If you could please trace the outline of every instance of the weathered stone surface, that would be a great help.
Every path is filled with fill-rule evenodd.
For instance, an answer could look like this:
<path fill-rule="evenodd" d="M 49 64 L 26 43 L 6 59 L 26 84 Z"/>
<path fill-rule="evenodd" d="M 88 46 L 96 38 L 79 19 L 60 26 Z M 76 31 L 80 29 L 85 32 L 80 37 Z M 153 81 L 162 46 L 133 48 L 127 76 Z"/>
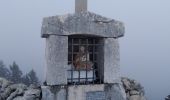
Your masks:
<path fill-rule="evenodd" d="M 102 84 L 100 85 L 84 85 L 70 86 L 68 88 L 68 100 L 88 100 L 86 98 L 88 97 L 85 95 L 89 92 L 93 92 L 104 91 L 104 85 Z"/>
<path fill-rule="evenodd" d="M 97 91 L 93 92 L 87 92 L 86 95 L 86 100 L 106 100 L 105 96 L 105 92 L 103 91 Z"/>
<path fill-rule="evenodd" d="M 54 100 L 54 94 L 50 91 L 50 87 L 48 86 L 44 86 L 40 87 L 42 88 L 42 100 Z"/>
<path fill-rule="evenodd" d="M 12 100 L 16 97 L 24 94 L 24 90 L 26 89 L 23 88 L 16 88 L 14 92 L 11 91 L 11 93 L 9 97 L 7 97 L 7 100 Z"/>
<path fill-rule="evenodd" d="M 122 77 L 124 78 L 121 78 L 122 83 L 124 87 L 126 94 L 127 100 L 146 100 L 144 89 L 141 85 L 140 83 L 139 83 L 135 80 L 133 80 L 128 78 Z"/>
<path fill-rule="evenodd" d="M 132 89 L 131 88 L 131 85 L 130 80 L 129 82 L 127 78 L 122 78 L 122 83 L 123 81 L 124 87 L 128 90 Z"/>
<path fill-rule="evenodd" d="M 67 97 L 66 93 L 66 89 L 59 86 L 52 86 L 54 87 L 46 86 L 42 86 L 42 100 L 66 100 L 66 95 Z"/>
<path fill-rule="evenodd" d="M 124 35 L 124 31 L 125 29 L 123 23 L 115 20 L 106 18 L 96 14 L 89 12 L 85 12 L 87 11 L 79 13 L 65 15 L 63 16 L 55 16 L 44 18 L 42 27 L 42 31 L 41 33 L 42 37 L 46 37 L 49 35 L 66 35 L 83 34 L 88 34 L 95 35 L 103 37 L 111 37 L 116 38 L 120 37 Z"/>
<path fill-rule="evenodd" d="M 41 95 L 41 90 L 35 89 L 28 89 L 30 90 L 26 90 L 24 94 L 24 98 L 26 98 L 28 100 L 33 100 L 38 99 Z"/>
<path fill-rule="evenodd" d="M 107 38 L 106 40 L 105 38 L 104 45 L 104 83 L 120 83 L 121 79 L 120 81 L 120 61 L 119 48 L 119 44 L 117 39 L 111 38 Z"/>
<path fill-rule="evenodd" d="M 143 96 L 137 95 L 132 95 L 134 96 L 130 96 L 129 100 L 146 100 Z"/>
<path fill-rule="evenodd" d="M 109 85 L 105 85 L 106 99 L 107 100 L 126 100 L 126 94 L 124 89 L 122 85 L 120 84 L 107 84 Z"/>
<path fill-rule="evenodd" d="M 85 85 L 65 86 L 61 86 L 63 85 L 55 86 L 41 86 L 32 85 L 29 87 L 27 87 L 23 84 L 13 84 L 11 83 L 4 89 L 5 90 L 0 92 L 0 100 L 146 100 L 146 98 L 144 94 L 144 90 L 142 86 L 136 81 L 128 78 L 122 78 L 122 84 L 117 83 L 111 84 L 106 84 L 94 85 L 96 84 L 90 85 Z M 124 82 L 127 82 L 128 80 L 128 89 Z M 165 98 L 165 100 L 169 100 L 170 95 Z M 1 82 L 0 89 L 1 91 L 2 87 L 2 83 L 3 84 L 5 83 Z M 4 81 L 6 83 L 7 81 L 8 80 Z"/>
<path fill-rule="evenodd" d="M 14 100 L 25 100 L 22 96 L 18 96 L 13 99 Z"/>
<path fill-rule="evenodd" d="M 4 91 L 5 88 L 9 86 L 12 82 L 9 81 L 3 78 L 0 78 L 0 87 L 1 85 L 0 91 Z"/>
<path fill-rule="evenodd" d="M 78 13 L 83 11 L 87 11 L 87 0 L 75 0 L 75 12 Z"/>
<path fill-rule="evenodd" d="M 68 50 L 68 37 L 64 36 L 60 36 L 50 35 L 48 39 L 47 37 L 46 44 L 46 81 L 48 85 L 56 85 L 67 84 L 67 68 L 68 64 L 67 66 Z"/>
<path fill-rule="evenodd" d="M 31 85 L 31 87 L 27 87 L 26 85 L 22 84 L 13 84 L 5 79 L 1 78 L 0 79 L 0 91 L 1 89 L 0 94 L 0 100 L 41 100 L 41 94 L 40 96 L 41 92 L 41 89 L 38 87 L 36 87 L 35 88 L 35 85 L 33 89 Z"/>
<path fill-rule="evenodd" d="M 130 93 L 130 95 L 139 95 L 140 93 L 140 92 L 135 90 L 131 90 Z"/>

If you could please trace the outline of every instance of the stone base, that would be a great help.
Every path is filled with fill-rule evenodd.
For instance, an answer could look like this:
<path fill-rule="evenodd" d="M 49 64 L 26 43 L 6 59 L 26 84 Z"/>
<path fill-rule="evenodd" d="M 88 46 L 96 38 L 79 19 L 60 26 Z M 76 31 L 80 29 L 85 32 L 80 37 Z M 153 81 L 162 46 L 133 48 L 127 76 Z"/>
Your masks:
<path fill-rule="evenodd" d="M 41 87 L 42 91 L 42 100 L 66 100 L 66 89 L 64 87 L 58 86 L 43 86 Z"/>
<path fill-rule="evenodd" d="M 43 94 L 42 100 L 126 100 L 126 95 L 124 90 L 121 84 L 100 84 L 98 85 L 80 85 L 64 86 L 42 86 L 42 96 Z"/>

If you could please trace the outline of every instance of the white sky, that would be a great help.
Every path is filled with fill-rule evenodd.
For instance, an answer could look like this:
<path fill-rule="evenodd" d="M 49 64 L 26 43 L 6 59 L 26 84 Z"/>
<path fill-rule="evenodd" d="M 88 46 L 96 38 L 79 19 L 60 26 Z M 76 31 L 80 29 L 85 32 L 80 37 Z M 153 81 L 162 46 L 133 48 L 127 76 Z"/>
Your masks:
<path fill-rule="evenodd" d="M 106 0 L 89 0 L 89 10 L 98 14 L 124 22 L 126 27 L 126 32 L 124 37 L 120 39 L 121 55 L 121 70 L 123 75 L 133 78 L 141 82 L 145 88 L 147 95 L 150 100 L 164 100 L 164 97 L 170 94 L 170 0 Z M 8 65 L 12 63 L 15 60 L 17 64 L 19 64 L 22 70 L 26 72 L 33 68 L 37 71 L 38 75 L 42 78 L 43 77 L 45 45 L 45 40 L 40 37 L 41 25 L 43 17 L 66 14 L 67 13 L 74 13 L 74 0 L 0 0 L 0 59 L 4 61 Z"/>

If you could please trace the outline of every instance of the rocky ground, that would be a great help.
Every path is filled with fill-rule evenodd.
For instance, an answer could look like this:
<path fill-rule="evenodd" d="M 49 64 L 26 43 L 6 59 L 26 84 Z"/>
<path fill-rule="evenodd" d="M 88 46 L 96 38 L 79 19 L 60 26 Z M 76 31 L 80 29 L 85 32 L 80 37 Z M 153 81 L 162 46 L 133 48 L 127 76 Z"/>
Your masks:
<path fill-rule="evenodd" d="M 11 82 L 5 79 L 1 78 L 0 79 L 0 100 L 41 100 L 42 95 L 41 86 L 38 86 L 32 85 L 28 87 L 26 85 L 22 84 L 14 84 Z M 146 100 L 145 96 L 144 89 L 141 85 L 141 84 L 134 80 L 127 78 L 124 77 L 121 79 L 127 96 L 127 100 Z M 164 100 L 170 100 L 170 96 L 166 96 L 168 97 Z"/>
<path fill-rule="evenodd" d="M 26 85 L 22 84 L 13 84 L 13 83 L 6 80 L 7 79 L 0 78 L 0 100 L 41 100 L 41 88 L 40 86 L 30 85 L 28 88 Z"/>
<path fill-rule="evenodd" d="M 126 94 L 127 98 L 127 100 L 146 100 L 144 89 L 141 85 L 141 84 L 134 80 L 127 78 L 123 77 L 121 80 L 123 84 Z"/>

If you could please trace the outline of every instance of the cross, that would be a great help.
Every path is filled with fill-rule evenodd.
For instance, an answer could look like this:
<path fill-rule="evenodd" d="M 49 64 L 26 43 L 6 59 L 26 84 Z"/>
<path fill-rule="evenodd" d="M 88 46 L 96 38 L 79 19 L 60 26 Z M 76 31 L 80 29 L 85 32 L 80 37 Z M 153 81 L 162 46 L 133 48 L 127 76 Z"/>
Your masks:
<path fill-rule="evenodd" d="M 75 12 L 78 13 L 83 11 L 87 11 L 87 0 L 75 0 Z"/>

